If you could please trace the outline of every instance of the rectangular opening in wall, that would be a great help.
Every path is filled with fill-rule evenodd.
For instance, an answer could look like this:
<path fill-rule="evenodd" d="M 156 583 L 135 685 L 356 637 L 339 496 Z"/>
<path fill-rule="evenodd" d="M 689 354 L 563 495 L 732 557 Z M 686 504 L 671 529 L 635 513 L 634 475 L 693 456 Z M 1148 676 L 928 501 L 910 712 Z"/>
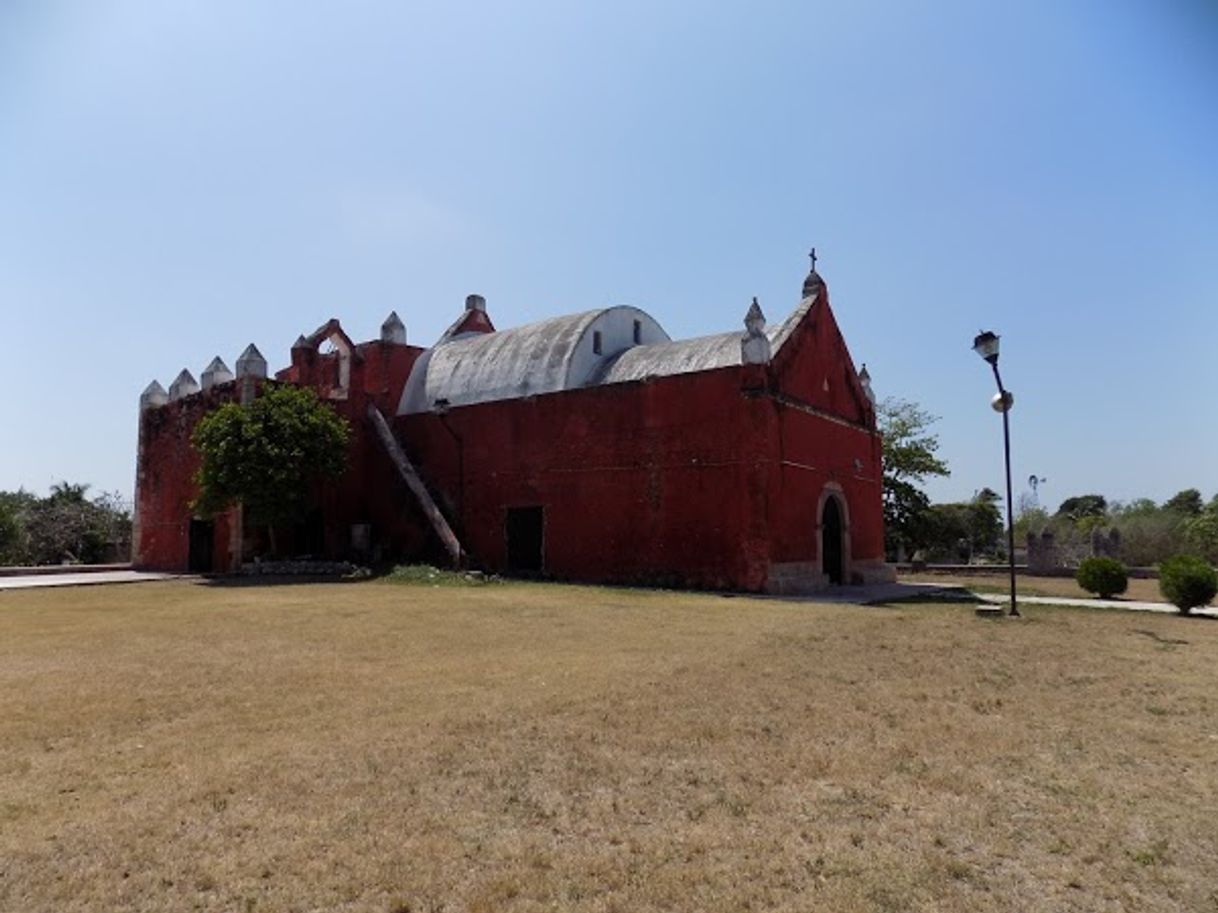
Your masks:
<path fill-rule="evenodd" d="M 201 574 L 210 573 L 213 569 L 214 539 L 214 521 L 193 518 L 189 521 L 188 542 L 188 572 Z"/>
<path fill-rule="evenodd" d="M 641 321 L 637 319 L 633 321 L 633 341 L 636 345 L 641 343 Z"/>
<path fill-rule="evenodd" d="M 600 331 L 593 331 L 593 350 L 594 354 L 598 355 L 602 354 L 602 335 Z"/>
<path fill-rule="evenodd" d="M 507 549 L 507 569 L 510 573 L 525 575 L 538 575 L 544 571 L 544 511 L 542 506 L 508 507 L 505 519 L 505 533 Z"/>

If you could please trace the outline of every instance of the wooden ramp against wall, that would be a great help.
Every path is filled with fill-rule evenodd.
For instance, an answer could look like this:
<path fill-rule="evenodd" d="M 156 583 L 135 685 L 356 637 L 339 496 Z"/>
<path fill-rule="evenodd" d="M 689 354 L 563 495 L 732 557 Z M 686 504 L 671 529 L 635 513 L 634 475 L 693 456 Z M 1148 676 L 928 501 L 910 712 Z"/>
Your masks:
<path fill-rule="evenodd" d="M 464 554 L 460 543 L 411 462 L 401 448 L 384 416 L 374 404 L 368 404 L 368 416 L 391 460 L 418 501 L 429 521 L 445 547 L 455 568 L 462 567 Z"/>

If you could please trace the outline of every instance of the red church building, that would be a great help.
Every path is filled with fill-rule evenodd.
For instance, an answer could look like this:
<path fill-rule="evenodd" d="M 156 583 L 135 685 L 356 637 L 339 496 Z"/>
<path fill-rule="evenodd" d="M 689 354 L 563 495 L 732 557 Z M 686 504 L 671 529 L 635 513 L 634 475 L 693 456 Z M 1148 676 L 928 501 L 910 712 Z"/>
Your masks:
<path fill-rule="evenodd" d="M 142 568 L 226 572 L 238 570 L 258 548 L 257 531 L 245 528 L 239 508 L 210 519 L 191 515 L 198 458 L 189 441 L 196 420 L 224 401 L 250 401 L 270 382 L 311 386 L 350 422 L 352 430 L 348 467 L 339 479 L 318 487 L 315 510 L 287 538 L 296 554 L 367 561 L 453 560 L 495 572 L 534 574 L 557 579 L 782 593 L 811 592 L 833 584 L 892 580 L 884 560 L 881 497 L 881 446 L 866 370 L 857 373 L 832 312 L 826 286 L 814 269 L 804 283 L 801 302 L 784 321 L 769 327 L 755 300 L 740 331 L 674 342 L 650 315 L 633 307 L 604 307 L 506 330 L 495 329 L 481 296 L 469 296 L 463 313 L 430 349 L 410 345 L 396 313 L 384 323 L 380 340 L 355 344 L 334 319 L 291 347 L 291 365 L 268 379 L 266 361 L 252 344 L 237 361 L 235 375 L 217 357 L 197 381 L 184 370 L 166 392 L 155 380 L 141 396 L 133 562 Z"/>

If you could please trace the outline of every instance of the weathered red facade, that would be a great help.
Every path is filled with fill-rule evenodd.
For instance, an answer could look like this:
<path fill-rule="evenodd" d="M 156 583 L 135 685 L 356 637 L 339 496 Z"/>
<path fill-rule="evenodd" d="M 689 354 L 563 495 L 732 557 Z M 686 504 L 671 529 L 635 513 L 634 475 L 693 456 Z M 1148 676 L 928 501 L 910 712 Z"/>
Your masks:
<path fill-rule="evenodd" d="M 317 509 L 308 532 L 297 535 L 296 546 L 328 556 L 363 560 L 436 560 L 444 554 L 420 504 L 409 490 L 367 421 L 370 404 L 389 417 L 398 442 L 456 534 L 471 564 L 493 571 L 537 571 L 558 579 L 777 592 L 813 591 L 831 582 L 884 580 L 880 442 L 867 383 L 856 374 L 822 284 L 814 273 L 805 285 L 806 300 L 779 331 L 762 340 L 759 310 L 740 344 L 753 337 L 754 355 L 731 349 L 735 337 L 709 337 L 690 348 L 663 338 L 635 354 L 655 359 L 657 373 L 616 381 L 611 368 L 619 353 L 602 355 L 602 330 L 573 331 L 569 342 L 516 362 L 506 374 L 521 389 L 493 391 L 466 384 L 459 399 L 428 399 L 441 359 L 388 331 L 382 341 L 353 345 L 335 320 L 301 339 L 276 381 L 314 386 L 353 426 L 349 470 L 317 491 Z M 137 564 L 175 570 L 234 570 L 250 550 L 254 530 L 241 533 L 237 510 L 217 519 L 207 540 L 197 518 L 194 559 L 190 505 L 197 459 L 188 441 L 197 418 L 225 399 L 249 399 L 264 381 L 244 376 L 141 410 L 137 505 Z M 496 331 L 480 305 L 470 308 L 437 345 L 465 371 L 479 350 L 460 341 Z M 552 369 L 560 355 L 572 365 L 591 364 L 590 380 L 531 386 L 527 374 Z M 607 341 L 633 315 L 588 313 L 586 326 L 603 328 Z M 638 318 L 626 349 L 648 344 Z M 543 324 L 525 342 L 535 338 L 549 345 Z"/>

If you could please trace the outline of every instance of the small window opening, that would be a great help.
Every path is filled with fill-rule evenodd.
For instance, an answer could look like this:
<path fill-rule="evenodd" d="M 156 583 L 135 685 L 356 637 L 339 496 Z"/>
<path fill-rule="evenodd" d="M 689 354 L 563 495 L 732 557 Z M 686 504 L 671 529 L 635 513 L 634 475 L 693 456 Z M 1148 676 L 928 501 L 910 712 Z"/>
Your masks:
<path fill-rule="evenodd" d="M 641 343 L 641 321 L 637 320 L 633 320 L 633 341 L 636 345 Z"/>
<path fill-rule="evenodd" d="M 594 354 L 598 355 L 602 354 L 602 335 L 600 331 L 594 331 L 593 336 L 593 350 Z"/>

